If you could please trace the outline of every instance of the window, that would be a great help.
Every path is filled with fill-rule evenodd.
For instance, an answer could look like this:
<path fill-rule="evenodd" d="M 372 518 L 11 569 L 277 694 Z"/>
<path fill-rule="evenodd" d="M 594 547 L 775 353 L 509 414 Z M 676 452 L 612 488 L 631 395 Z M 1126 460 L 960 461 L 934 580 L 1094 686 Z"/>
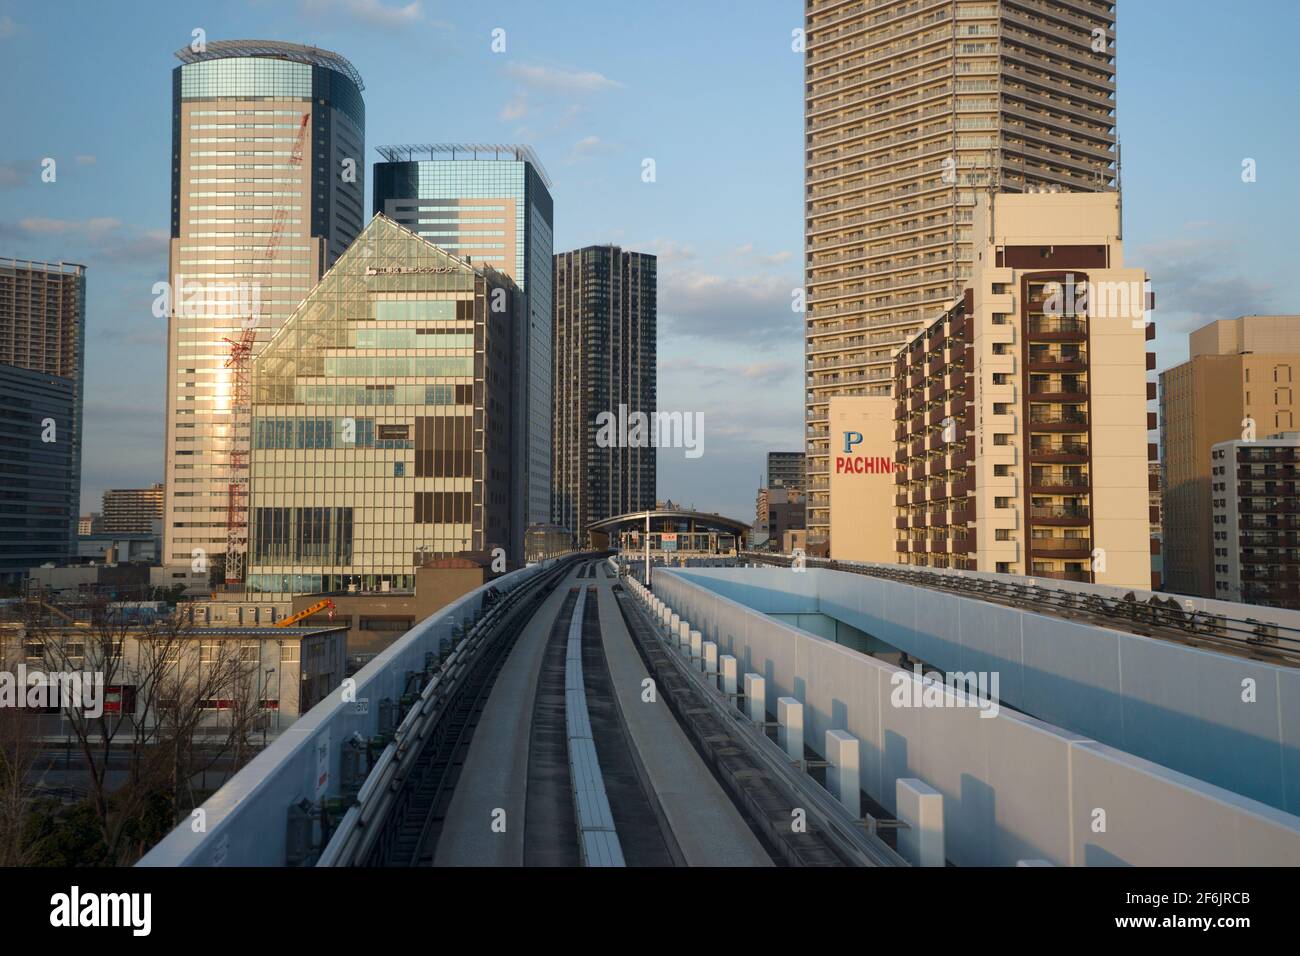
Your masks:
<path fill-rule="evenodd" d="M 359 620 L 358 629 L 366 631 L 380 631 L 403 632 L 410 629 L 414 623 L 414 617 L 384 616 L 362 616 Z"/>

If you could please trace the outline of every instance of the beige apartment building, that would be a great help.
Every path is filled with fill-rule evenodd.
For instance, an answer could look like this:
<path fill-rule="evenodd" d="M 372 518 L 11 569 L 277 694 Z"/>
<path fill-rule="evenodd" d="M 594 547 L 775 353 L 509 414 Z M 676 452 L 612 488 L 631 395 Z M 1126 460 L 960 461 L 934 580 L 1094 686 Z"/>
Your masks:
<path fill-rule="evenodd" d="M 163 483 L 155 483 L 150 488 L 126 489 L 106 489 L 102 496 L 102 531 L 114 533 L 156 533 L 155 525 L 162 520 L 165 492 Z"/>
<path fill-rule="evenodd" d="M 834 395 L 890 395 L 894 358 L 900 346 L 956 303 L 971 273 L 972 213 L 978 195 L 991 188 L 1008 193 L 1044 186 L 1070 192 L 1106 191 L 1115 188 L 1115 4 L 1110 0 L 808 0 L 806 7 L 806 243 L 806 445 L 809 481 L 809 547 L 824 546 L 829 529 L 830 399 Z"/>
<path fill-rule="evenodd" d="M 291 43 L 252 41 L 209 41 L 203 49 L 181 48 L 172 79 L 171 241 L 170 245 L 165 460 L 164 555 L 170 579 L 208 574 L 213 584 L 242 580 L 247 550 L 247 493 L 250 426 L 247 389 L 252 358 L 359 233 L 364 221 L 364 110 L 361 76 L 345 58 L 325 50 Z"/>
<path fill-rule="evenodd" d="M 975 213 L 974 271 L 962 301 L 912 341 L 895 360 L 898 561 L 916 566 L 967 569 L 1143 588 L 1151 586 L 1149 464 L 1156 451 L 1147 438 L 1156 421 L 1146 408 L 1155 386 L 1146 379 L 1155 359 L 1145 346 L 1155 330 L 1146 321 L 1148 280 L 1143 270 L 1125 266 L 1119 231 L 1119 199 L 1115 193 L 998 195 L 984 198 Z"/>
<path fill-rule="evenodd" d="M 1163 513 L 1163 573 L 1166 590 L 1212 598 L 1216 596 L 1212 536 L 1211 450 L 1215 443 L 1296 430 L 1300 408 L 1296 406 L 1297 373 L 1300 369 L 1300 316 L 1251 316 L 1213 322 L 1190 334 L 1188 361 L 1160 373 L 1160 407 Z"/>

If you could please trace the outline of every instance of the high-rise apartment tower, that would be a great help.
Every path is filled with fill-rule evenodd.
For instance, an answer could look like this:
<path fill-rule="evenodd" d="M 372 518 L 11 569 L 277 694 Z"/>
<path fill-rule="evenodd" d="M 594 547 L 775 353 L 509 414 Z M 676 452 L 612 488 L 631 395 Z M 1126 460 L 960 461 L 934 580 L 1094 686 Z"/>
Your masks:
<path fill-rule="evenodd" d="M 828 461 L 829 399 L 835 395 L 890 395 L 893 357 L 901 345 L 956 303 L 970 272 L 972 211 L 978 193 L 1052 189 L 1069 192 L 1110 191 L 1116 184 L 1114 1 L 1098 0 L 810 0 L 806 4 L 805 96 L 806 444 L 809 479 L 809 547 L 823 544 L 829 529 Z"/>
<path fill-rule="evenodd" d="M 624 251 L 614 246 L 591 246 L 554 256 L 555 323 L 553 354 L 555 391 L 553 472 L 555 485 L 552 521 L 574 532 L 581 543 L 591 522 L 656 505 L 656 449 L 648 444 L 650 429 L 635 429 L 638 413 L 653 422 L 656 410 L 657 259 L 652 255 Z"/>

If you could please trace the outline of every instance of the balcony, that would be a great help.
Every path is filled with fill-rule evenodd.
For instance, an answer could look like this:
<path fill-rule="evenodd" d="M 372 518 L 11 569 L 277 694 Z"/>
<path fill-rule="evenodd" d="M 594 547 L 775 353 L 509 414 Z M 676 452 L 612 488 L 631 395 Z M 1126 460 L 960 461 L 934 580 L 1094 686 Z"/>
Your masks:
<path fill-rule="evenodd" d="M 1088 571 L 1066 570 L 1035 570 L 1030 572 L 1031 577 L 1082 583 L 1092 583 L 1092 573 Z"/>
<path fill-rule="evenodd" d="M 1087 320 L 1075 317 L 1043 316 L 1034 316 L 1029 319 L 1027 333 L 1030 340 L 1047 341 L 1085 341 L 1087 336 Z"/>
<path fill-rule="evenodd" d="M 1031 476 L 1029 484 L 1031 492 L 1051 494 L 1086 493 L 1090 487 L 1088 476 L 1069 476 L 1057 474 L 1039 474 Z"/>
<path fill-rule="evenodd" d="M 1036 445 L 1030 447 L 1028 454 L 1031 461 L 1059 463 L 1084 463 L 1088 461 L 1089 455 L 1089 449 L 1086 444 L 1078 443 L 1061 443 L 1057 444 Z"/>
<path fill-rule="evenodd" d="M 1031 538 L 1028 542 L 1028 547 L 1031 554 L 1045 555 L 1063 558 L 1090 558 L 1092 551 L 1090 538 Z"/>
<path fill-rule="evenodd" d="M 1077 526 L 1089 524 L 1090 518 L 1090 508 L 1085 505 L 1038 505 L 1030 507 L 1030 519 L 1032 523 L 1041 525 L 1062 526 Z"/>
<path fill-rule="evenodd" d="M 1034 431 L 1075 431 L 1086 430 L 1088 424 L 1087 413 L 1081 408 L 1056 408 L 1031 405 L 1029 418 L 1030 428 Z"/>
<path fill-rule="evenodd" d="M 1088 363 L 1085 356 L 1056 355 L 1048 353 L 1031 354 L 1028 360 L 1028 367 L 1031 372 L 1065 373 L 1087 371 Z"/>

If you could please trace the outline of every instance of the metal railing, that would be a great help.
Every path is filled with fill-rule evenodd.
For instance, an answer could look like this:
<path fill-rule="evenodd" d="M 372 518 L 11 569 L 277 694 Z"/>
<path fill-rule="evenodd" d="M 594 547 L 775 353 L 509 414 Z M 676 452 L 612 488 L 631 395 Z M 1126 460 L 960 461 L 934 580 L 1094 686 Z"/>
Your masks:
<path fill-rule="evenodd" d="M 1033 612 L 1073 618 L 1091 618 L 1094 623 L 1139 634 L 1232 651 L 1269 662 L 1300 666 L 1300 626 L 1248 617 L 1236 617 L 1198 606 L 1196 601 L 1149 591 L 1146 601 L 1138 597 L 1138 591 L 1102 585 L 1080 585 L 1076 590 L 1039 584 L 1032 576 L 1023 578 L 982 573 L 850 562 L 804 557 L 804 566 L 861 574 L 1022 608 Z M 788 567 L 793 556 L 744 550 L 741 561 Z M 1295 614 L 1281 609 L 1260 606 L 1260 613 Z M 1250 605 L 1237 605 L 1245 614 Z"/>

